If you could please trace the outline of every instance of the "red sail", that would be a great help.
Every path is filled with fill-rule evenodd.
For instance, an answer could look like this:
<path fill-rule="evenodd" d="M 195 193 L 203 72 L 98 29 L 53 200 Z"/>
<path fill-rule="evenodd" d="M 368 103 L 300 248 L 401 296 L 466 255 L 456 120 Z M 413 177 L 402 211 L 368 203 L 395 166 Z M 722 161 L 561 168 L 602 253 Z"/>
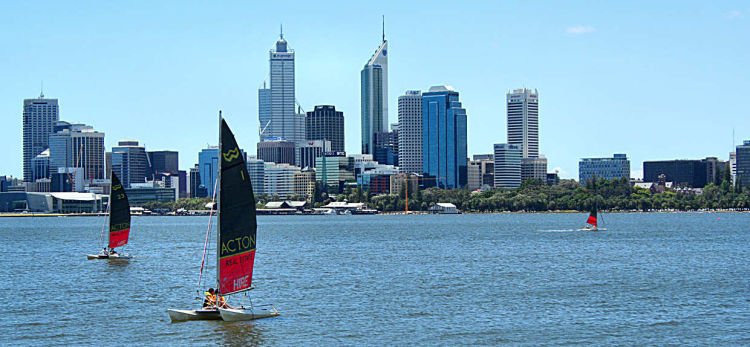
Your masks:
<path fill-rule="evenodd" d="M 587 220 L 587 223 L 593 226 L 597 226 L 597 217 L 594 215 L 590 215 Z"/>
<path fill-rule="evenodd" d="M 219 217 L 219 246 L 218 255 L 219 259 L 218 280 L 219 293 L 228 294 L 245 290 L 251 287 L 256 244 L 256 216 L 255 201 L 245 161 L 244 154 L 239 148 L 233 134 L 223 118 L 221 122 L 220 152 L 219 157 L 220 164 Z"/>

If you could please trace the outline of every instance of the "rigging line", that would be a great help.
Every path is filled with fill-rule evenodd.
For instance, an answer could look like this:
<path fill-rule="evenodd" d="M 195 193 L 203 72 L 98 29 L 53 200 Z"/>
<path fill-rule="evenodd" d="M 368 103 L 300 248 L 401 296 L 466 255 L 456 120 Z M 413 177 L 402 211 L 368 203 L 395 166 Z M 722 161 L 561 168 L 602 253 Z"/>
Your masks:
<path fill-rule="evenodd" d="M 204 268 L 208 245 L 210 233 L 211 233 L 212 222 L 212 218 L 214 210 L 218 183 L 218 180 L 215 180 L 215 182 L 212 197 L 212 204 L 211 209 L 209 213 L 208 225 L 206 234 L 204 242 L 204 246 L 199 273 L 198 286 L 199 292 L 202 285 L 203 272 Z M 218 252 L 217 255 L 218 258 Z"/>
<path fill-rule="evenodd" d="M 101 226 L 99 242 L 100 245 L 104 243 L 103 238 L 104 240 L 104 237 L 105 227 L 110 210 L 111 206 L 111 200 L 112 196 L 111 193 L 111 189 L 110 188 L 110 193 L 106 211 L 106 213 L 104 216 Z"/>

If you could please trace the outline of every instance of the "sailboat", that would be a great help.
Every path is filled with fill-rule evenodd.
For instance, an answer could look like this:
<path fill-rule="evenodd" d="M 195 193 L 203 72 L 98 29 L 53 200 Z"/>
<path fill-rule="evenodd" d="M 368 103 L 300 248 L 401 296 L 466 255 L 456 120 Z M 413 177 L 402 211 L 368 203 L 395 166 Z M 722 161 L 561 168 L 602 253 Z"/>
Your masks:
<path fill-rule="evenodd" d="M 217 190 L 216 267 L 216 298 L 226 295 L 241 293 L 252 289 L 252 277 L 256 246 L 256 233 L 257 229 L 255 201 L 244 157 L 237 144 L 234 135 L 219 112 L 220 122 L 220 164 L 218 177 Z M 195 320 L 221 320 L 230 321 L 249 320 L 279 316 L 279 311 L 272 305 L 230 307 L 225 305 L 214 305 L 217 300 L 212 304 L 206 305 L 202 308 L 194 310 L 167 309 L 172 322 Z"/>
<path fill-rule="evenodd" d="M 129 202 L 123 186 L 116 174 L 112 171 L 111 176 L 111 186 L 110 197 L 108 207 L 109 211 L 107 239 L 107 247 L 104 247 L 102 251 L 97 254 L 91 254 L 87 255 L 87 259 L 91 260 L 95 259 L 126 260 L 131 258 L 129 255 L 116 253 L 115 247 L 121 247 L 127 244 L 129 236 L 131 219 Z"/>
<path fill-rule="evenodd" d="M 593 205 L 588 218 L 587 219 L 586 224 L 588 225 L 578 230 L 581 231 L 605 231 L 608 229 L 604 228 L 600 228 L 598 224 L 598 220 L 597 216 L 598 212 L 597 204 Z"/>

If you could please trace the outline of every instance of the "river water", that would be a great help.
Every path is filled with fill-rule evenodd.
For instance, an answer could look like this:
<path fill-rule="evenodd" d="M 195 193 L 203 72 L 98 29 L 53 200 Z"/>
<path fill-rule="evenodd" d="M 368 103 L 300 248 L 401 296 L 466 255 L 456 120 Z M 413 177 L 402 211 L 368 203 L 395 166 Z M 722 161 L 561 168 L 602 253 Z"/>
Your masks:
<path fill-rule="evenodd" d="M 253 294 L 253 303 L 272 303 L 283 312 L 280 317 L 250 322 L 202 321 L 170 324 L 166 308 L 196 308 L 198 272 L 208 217 L 134 217 L 129 251 L 136 258 L 123 264 L 87 260 L 84 255 L 98 250 L 102 217 L 0 218 L 0 291 L 5 305 L 0 319 L 0 344 L 29 345 L 207 345 L 466 345 L 615 344 L 656 345 L 679 344 L 716 345 L 750 345 L 750 214 L 709 213 L 639 214 L 605 214 L 606 232 L 592 233 L 573 231 L 585 221 L 585 214 L 541 214 L 341 216 L 260 216 Z M 214 260 L 210 261 L 204 289 L 212 283 Z"/>

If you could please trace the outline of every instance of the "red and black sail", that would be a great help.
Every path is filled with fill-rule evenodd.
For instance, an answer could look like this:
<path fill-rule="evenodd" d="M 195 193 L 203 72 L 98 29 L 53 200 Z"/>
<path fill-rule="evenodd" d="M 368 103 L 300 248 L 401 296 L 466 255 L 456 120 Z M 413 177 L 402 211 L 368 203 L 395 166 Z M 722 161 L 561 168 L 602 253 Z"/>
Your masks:
<path fill-rule="evenodd" d="M 108 247 L 113 248 L 123 246 L 128 243 L 131 219 L 130 212 L 130 207 L 126 193 L 119 179 L 113 171 L 111 177 L 110 207 L 109 228 L 109 242 Z"/>
<path fill-rule="evenodd" d="M 587 224 L 589 224 L 595 227 L 597 227 L 597 210 L 596 206 L 593 206 L 591 210 L 590 214 L 587 220 Z"/>
<path fill-rule="evenodd" d="M 255 200 L 244 156 L 238 145 L 232 132 L 222 117 L 220 135 L 220 151 L 219 215 L 219 246 L 218 288 L 221 293 L 228 294 L 251 288 L 256 242 L 256 233 L 257 229 Z"/>

